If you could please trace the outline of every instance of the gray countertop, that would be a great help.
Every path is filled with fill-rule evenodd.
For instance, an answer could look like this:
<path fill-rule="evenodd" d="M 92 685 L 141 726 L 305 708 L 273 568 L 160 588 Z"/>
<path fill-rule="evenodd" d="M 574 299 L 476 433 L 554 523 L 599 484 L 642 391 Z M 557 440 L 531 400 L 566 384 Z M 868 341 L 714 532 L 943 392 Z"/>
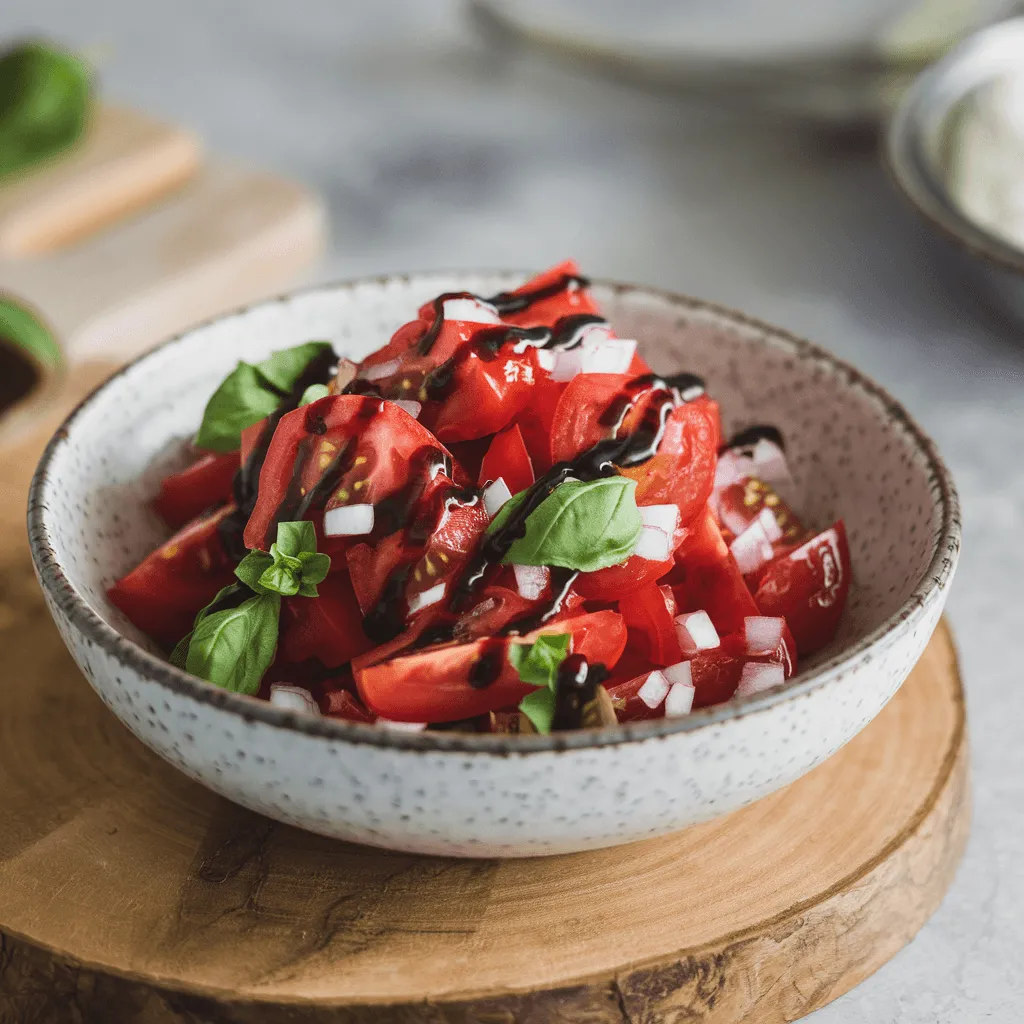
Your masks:
<path fill-rule="evenodd" d="M 1024 683 L 1013 644 L 1021 634 L 1024 513 L 1024 333 L 979 310 L 944 270 L 939 247 L 893 192 L 872 148 L 687 107 L 680 101 L 587 81 L 528 58 L 495 56 L 466 25 L 458 3 L 413 0 L 268 2 L 264 0 L 178 0 L 160 5 L 118 0 L 4 0 L 2 32 L 38 31 L 105 50 L 104 93 L 196 127 L 212 149 L 291 174 L 317 187 L 329 206 L 333 245 L 317 279 L 396 270 L 478 265 L 539 267 L 575 255 L 589 273 L 665 286 L 736 306 L 811 337 L 857 364 L 892 390 L 937 440 L 959 483 L 965 512 L 964 556 L 949 604 L 967 685 L 974 772 L 975 816 L 968 853 L 946 901 L 913 943 L 864 984 L 812 1017 L 816 1024 L 1019 1021 L 1024 1003 Z"/>

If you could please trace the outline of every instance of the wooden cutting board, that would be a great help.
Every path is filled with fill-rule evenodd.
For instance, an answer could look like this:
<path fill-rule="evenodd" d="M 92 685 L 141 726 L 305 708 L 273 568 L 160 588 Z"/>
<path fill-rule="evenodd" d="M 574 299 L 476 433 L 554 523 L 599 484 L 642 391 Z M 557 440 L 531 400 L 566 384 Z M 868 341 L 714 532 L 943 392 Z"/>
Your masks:
<path fill-rule="evenodd" d="M 319 255 L 324 235 L 324 214 L 319 200 L 300 185 L 265 173 L 221 162 L 204 163 L 199 143 L 188 133 L 127 109 L 99 105 L 81 142 L 57 160 L 0 185 L 0 291 L 33 310 L 55 335 L 65 355 L 64 373 L 87 359 L 125 359 L 213 315 L 285 290 Z M 0 417 L 0 443 L 34 423 L 37 416 L 55 397 L 59 374 L 50 374 L 28 403 Z"/>
<path fill-rule="evenodd" d="M 28 480 L 45 435 L 0 449 L 0 834 L 0 1024 L 221 1024 L 304 1022 L 472 1024 L 776 1023 L 793 1020 L 829 1002 L 868 976 L 910 940 L 943 899 L 965 845 L 970 817 L 964 704 L 951 636 L 942 624 L 909 680 L 875 721 L 836 756 L 793 785 L 725 818 L 631 847 L 537 860 L 455 861 L 378 851 L 306 834 L 233 805 L 186 778 L 139 743 L 102 705 L 69 658 L 46 612 L 29 564 L 22 517 Z M 76 373 L 82 391 L 106 371 L 86 364 Z"/>

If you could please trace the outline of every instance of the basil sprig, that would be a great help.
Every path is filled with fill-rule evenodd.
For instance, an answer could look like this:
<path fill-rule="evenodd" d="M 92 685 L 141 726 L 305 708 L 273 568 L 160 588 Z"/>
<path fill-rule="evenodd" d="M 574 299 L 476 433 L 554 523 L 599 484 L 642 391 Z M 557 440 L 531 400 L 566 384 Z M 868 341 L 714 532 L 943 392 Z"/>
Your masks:
<path fill-rule="evenodd" d="M 73 54 L 33 42 L 18 45 L 0 56 L 0 178 L 24 169 L 58 154 L 75 143 L 84 131 L 90 104 L 91 77 L 87 65 Z"/>
<path fill-rule="evenodd" d="M 529 694 L 520 702 L 519 709 L 528 718 L 539 733 L 550 734 L 555 711 L 555 693 L 559 669 L 569 652 L 571 636 L 567 634 L 547 634 L 539 637 L 531 644 L 510 644 L 508 648 L 509 663 L 515 668 L 523 682 L 535 685 L 538 689 Z"/>
<path fill-rule="evenodd" d="M 234 451 L 241 446 L 241 431 L 272 414 L 283 398 L 295 385 L 309 364 L 325 349 L 330 347 L 330 342 L 311 342 L 272 353 L 270 357 L 256 364 L 240 362 L 220 385 L 208 401 L 195 442 L 196 446 L 206 450 L 223 453 Z"/>
<path fill-rule="evenodd" d="M 0 297 L 0 340 L 18 346 L 34 360 L 45 367 L 51 369 L 60 365 L 62 358 L 60 349 L 52 334 L 33 314 L 12 299 Z"/>
<path fill-rule="evenodd" d="M 236 576 L 258 594 L 275 593 L 284 596 L 301 596 L 314 598 L 318 596 L 317 585 L 325 579 L 329 571 L 331 562 L 329 555 L 317 553 L 315 528 L 310 521 L 279 523 L 276 540 L 268 553 L 256 550 L 248 553 L 235 570 Z"/>
<path fill-rule="evenodd" d="M 525 535 L 513 542 L 503 560 L 507 564 L 558 566 L 583 572 L 591 572 L 623 562 L 632 554 L 640 534 L 642 521 L 635 499 L 636 480 L 617 475 L 589 481 L 568 480 L 558 486 L 527 518 Z M 528 495 L 524 490 L 507 501 L 488 528 L 488 533 L 501 529 Z"/>
<path fill-rule="evenodd" d="M 269 552 L 251 551 L 234 570 L 241 583 L 224 588 L 196 617 L 192 631 L 175 648 L 170 659 L 172 664 L 225 689 L 251 695 L 257 693 L 263 677 L 276 656 L 282 596 L 318 597 L 317 584 L 323 581 L 330 568 L 330 556 L 316 553 L 315 527 L 309 522 L 279 523 L 276 541 Z"/>

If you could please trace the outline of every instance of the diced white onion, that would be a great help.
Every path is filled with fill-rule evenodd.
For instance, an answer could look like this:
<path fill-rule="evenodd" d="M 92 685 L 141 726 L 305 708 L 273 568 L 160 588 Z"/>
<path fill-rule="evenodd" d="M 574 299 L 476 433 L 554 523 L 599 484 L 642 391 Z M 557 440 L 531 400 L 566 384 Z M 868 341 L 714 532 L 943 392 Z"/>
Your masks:
<path fill-rule="evenodd" d="M 374 506 L 370 504 L 351 504 L 327 510 L 324 515 L 323 528 L 326 536 L 358 536 L 371 533 L 374 527 Z"/>
<path fill-rule="evenodd" d="M 644 526 L 641 530 L 633 554 L 640 558 L 655 561 L 666 561 L 670 557 L 672 549 L 671 536 L 660 529 L 654 527 Z"/>
<path fill-rule="evenodd" d="M 488 516 L 492 519 L 502 507 L 512 496 L 510 491 L 503 478 L 499 477 L 485 488 L 483 492 L 484 505 Z"/>
<path fill-rule="evenodd" d="M 336 370 L 335 384 L 338 394 L 342 392 L 352 380 L 356 377 L 358 369 L 358 364 L 347 358 L 340 358 Z"/>
<path fill-rule="evenodd" d="M 536 353 L 536 357 L 538 365 L 549 374 L 553 372 L 557 364 L 558 358 L 558 352 L 548 349 L 539 348 Z"/>
<path fill-rule="evenodd" d="M 679 521 L 679 507 L 675 504 L 669 504 L 639 506 L 640 515 L 644 526 L 658 529 L 671 536 L 677 528 Z"/>
<path fill-rule="evenodd" d="M 373 381 L 392 376 L 399 370 L 400 364 L 398 360 L 392 360 L 387 362 L 374 365 L 361 367 L 358 376 L 362 379 Z"/>
<path fill-rule="evenodd" d="M 771 654 L 777 649 L 782 640 L 785 621 L 782 617 L 760 616 L 749 616 L 744 618 L 744 636 L 746 653 L 751 656 L 759 656 Z"/>
<path fill-rule="evenodd" d="M 743 667 L 738 687 L 735 693 L 735 697 L 745 697 L 781 685 L 784 681 L 784 671 L 781 665 L 773 663 L 748 662 Z"/>
<path fill-rule="evenodd" d="M 661 670 L 670 684 L 675 685 L 692 686 L 692 667 L 690 661 L 682 661 L 678 663 Z"/>
<path fill-rule="evenodd" d="M 663 703 L 670 689 L 668 681 L 660 671 L 654 669 L 648 676 L 637 692 L 637 695 L 646 706 L 652 709 L 656 709 Z"/>
<path fill-rule="evenodd" d="M 422 406 L 420 402 L 413 400 L 393 400 L 393 404 L 401 408 L 415 419 L 418 419 Z"/>
<path fill-rule="evenodd" d="M 783 532 L 773 511 L 769 508 L 763 508 L 757 518 L 763 529 L 768 540 L 773 543 L 781 540 L 783 536 Z"/>
<path fill-rule="evenodd" d="M 692 708 L 695 694 L 695 687 L 688 685 L 677 683 L 672 685 L 665 700 L 665 717 L 680 717 L 689 714 Z"/>
<path fill-rule="evenodd" d="M 445 583 L 439 583 L 429 589 L 415 594 L 410 597 L 408 602 L 410 614 L 414 613 L 439 602 L 444 599 L 445 587 Z"/>
<path fill-rule="evenodd" d="M 443 319 L 482 324 L 501 324 L 501 319 L 494 307 L 471 298 L 456 298 L 444 300 L 443 308 Z"/>
<path fill-rule="evenodd" d="M 735 450 L 727 450 L 718 457 L 716 465 L 714 488 L 716 493 L 735 483 L 740 482 L 752 475 L 753 467 L 753 462 L 751 458 Z"/>
<path fill-rule="evenodd" d="M 766 438 L 760 438 L 754 446 L 750 456 L 753 467 L 753 475 L 765 482 L 775 484 L 784 484 L 791 483 L 792 479 L 783 450 L 776 444 Z"/>
<path fill-rule="evenodd" d="M 683 614 L 675 618 L 676 634 L 682 653 L 691 655 L 703 650 L 710 650 L 720 646 L 720 639 L 716 629 L 706 611 L 701 610 Z"/>
<path fill-rule="evenodd" d="M 376 718 L 375 724 L 391 731 L 402 732 L 418 732 L 426 729 L 428 723 L 416 722 L 407 722 L 388 720 L 381 718 Z"/>
<path fill-rule="evenodd" d="M 583 354 L 581 346 L 570 350 L 561 350 L 556 353 L 555 365 L 551 373 L 551 379 L 557 382 L 565 382 L 570 380 L 583 370 Z"/>
<path fill-rule="evenodd" d="M 744 529 L 732 542 L 730 549 L 742 573 L 747 574 L 755 571 L 773 558 L 772 541 L 765 526 L 765 512 L 778 531 L 778 525 L 769 509 L 764 509 L 761 514 Z M 781 537 L 781 531 L 777 534 Z"/>
<path fill-rule="evenodd" d="M 279 684 L 273 684 L 270 689 L 270 695 L 269 702 L 274 706 L 287 710 L 309 713 L 319 716 L 320 712 L 319 706 L 309 691 L 301 687 Z"/>
<path fill-rule="evenodd" d="M 610 339 L 592 340 L 588 337 L 580 347 L 582 351 L 582 373 L 612 373 L 617 374 L 626 373 L 635 355 L 637 344 L 633 339 Z"/>
<path fill-rule="evenodd" d="M 513 568 L 519 593 L 522 598 L 529 600 L 538 600 L 548 584 L 549 572 L 547 566 L 539 566 L 514 564 Z"/>

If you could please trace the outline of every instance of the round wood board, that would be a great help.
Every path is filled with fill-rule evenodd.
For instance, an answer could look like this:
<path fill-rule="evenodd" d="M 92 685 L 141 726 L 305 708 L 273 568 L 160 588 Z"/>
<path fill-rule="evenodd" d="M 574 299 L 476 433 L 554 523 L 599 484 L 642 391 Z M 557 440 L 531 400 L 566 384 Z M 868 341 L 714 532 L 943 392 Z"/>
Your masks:
<path fill-rule="evenodd" d="M 441 860 L 351 846 L 279 825 L 213 795 L 150 753 L 107 712 L 65 653 L 30 571 L 22 519 L 29 471 L 44 438 L 0 453 L 0 635 L 5 666 L 0 690 L 0 1024 L 58 1021 L 136 1024 L 362 1021 L 503 1024 L 790 1021 L 818 1008 L 861 981 L 905 945 L 938 906 L 952 878 L 969 830 L 969 796 L 964 710 L 954 648 L 942 625 L 910 679 L 873 724 L 834 757 L 797 783 L 734 814 L 665 838 L 588 854 L 519 861 Z"/>

